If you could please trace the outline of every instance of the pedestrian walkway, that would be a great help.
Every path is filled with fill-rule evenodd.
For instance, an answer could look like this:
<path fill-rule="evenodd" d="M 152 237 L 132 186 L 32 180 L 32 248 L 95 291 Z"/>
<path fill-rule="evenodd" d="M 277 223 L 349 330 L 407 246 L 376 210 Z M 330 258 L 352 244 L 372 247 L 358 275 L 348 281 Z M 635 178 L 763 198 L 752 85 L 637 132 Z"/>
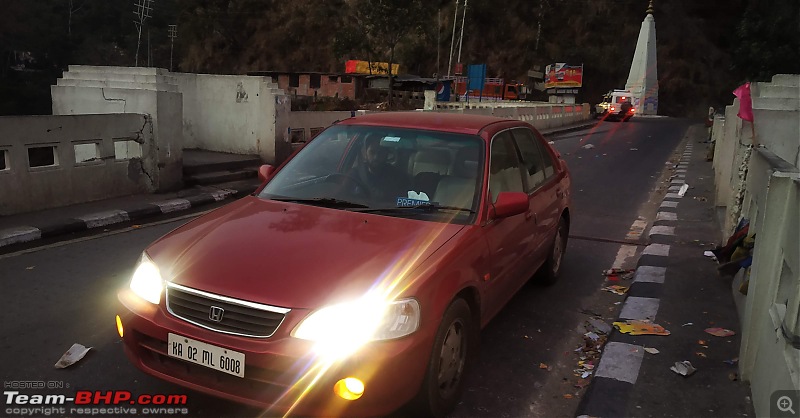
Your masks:
<path fill-rule="evenodd" d="M 669 335 L 630 335 L 615 329 L 610 335 L 591 385 L 584 397 L 576 415 L 601 417 L 634 416 L 685 417 L 689 416 L 718 417 L 754 416 L 749 385 L 738 380 L 737 367 L 740 339 L 740 326 L 731 290 L 731 279 L 719 276 L 716 262 L 703 254 L 721 241 L 713 204 L 714 178 L 711 163 L 705 161 L 705 129 L 697 125 L 691 127 L 665 196 L 649 233 L 650 243 L 643 251 L 638 261 L 635 275 L 617 320 L 648 328 L 645 332 L 656 332 L 659 324 Z M 715 336 L 713 327 L 735 332 L 730 336 Z"/>

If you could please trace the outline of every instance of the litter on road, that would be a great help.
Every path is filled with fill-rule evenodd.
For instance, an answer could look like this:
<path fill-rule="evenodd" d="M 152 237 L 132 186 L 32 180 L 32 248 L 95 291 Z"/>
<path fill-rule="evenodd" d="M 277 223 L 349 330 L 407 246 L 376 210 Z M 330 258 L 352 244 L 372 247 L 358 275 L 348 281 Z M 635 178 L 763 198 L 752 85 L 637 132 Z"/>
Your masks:
<path fill-rule="evenodd" d="M 717 258 L 713 251 L 704 251 L 703 255 L 707 257 L 711 258 L 715 261 L 717 261 Z"/>
<path fill-rule="evenodd" d="M 628 287 L 617 285 L 613 285 L 602 288 L 602 290 L 610 292 L 619 295 L 623 295 L 628 291 Z"/>
<path fill-rule="evenodd" d="M 667 336 L 671 333 L 663 327 L 659 325 L 647 322 L 636 320 L 629 320 L 622 322 L 614 322 L 613 325 L 621 332 L 619 333 L 634 335 L 656 335 Z"/>
<path fill-rule="evenodd" d="M 650 354 L 656 355 L 654 354 L 659 354 L 660 352 L 658 349 L 650 347 L 645 347 L 644 350 Z"/>
<path fill-rule="evenodd" d="M 92 347 L 86 347 L 80 344 L 75 343 L 66 351 L 54 366 L 62 369 L 68 367 L 82 359 L 91 348 Z"/>
<path fill-rule="evenodd" d="M 689 187 L 690 186 L 686 183 L 684 183 L 681 187 L 678 193 L 679 196 L 683 197 L 687 191 Z"/>
<path fill-rule="evenodd" d="M 684 361 L 680 362 L 677 362 L 669 368 L 676 373 L 686 377 L 692 375 L 697 369 L 688 361 Z"/>
<path fill-rule="evenodd" d="M 728 360 L 724 360 L 723 362 L 727 364 L 732 365 L 732 366 L 737 364 L 739 359 L 737 359 L 739 357 Z"/>
<path fill-rule="evenodd" d="M 592 144 L 588 144 L 583 146 L 584 149 L 592 149 L 596 147 Z"/>
<path fill-rule="evenodd" d="M 709 328 L 705 329 L 705 332 L 712 335 L 719 337 L 728 337 L 736 334 L 735 333 L 735 332 L 727 329 L 715 327 L 713 328 Z"/>

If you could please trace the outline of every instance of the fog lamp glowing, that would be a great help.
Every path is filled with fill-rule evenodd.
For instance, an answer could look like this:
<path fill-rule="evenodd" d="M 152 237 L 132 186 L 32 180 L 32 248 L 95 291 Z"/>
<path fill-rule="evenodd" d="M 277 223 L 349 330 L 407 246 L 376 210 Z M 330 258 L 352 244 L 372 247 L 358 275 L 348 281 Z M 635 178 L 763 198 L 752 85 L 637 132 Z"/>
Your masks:
<path fill-rule="evenodd" d="M 116 315 L 116 324 L 118 333 L 121 338 L 122 338 L 124 333 L 121 319 L 119 315 Z"/>
<path fill-rule="evenodd" d="M 343 399 L 348 400 L 354 400 L 358 399 L 363 395 L 364 389 L 364 384 L 361 380 L 351 377 L 339 380 L 334 386 L 334 393 Z"/>

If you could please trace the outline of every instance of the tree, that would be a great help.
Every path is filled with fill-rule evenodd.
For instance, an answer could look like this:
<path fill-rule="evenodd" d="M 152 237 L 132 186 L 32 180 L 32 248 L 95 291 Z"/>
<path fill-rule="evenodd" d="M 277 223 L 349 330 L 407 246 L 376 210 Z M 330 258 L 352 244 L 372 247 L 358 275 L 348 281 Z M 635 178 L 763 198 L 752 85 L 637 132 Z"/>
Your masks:
<path fill-rule="evenodd" d="M 353 2 L 355 21 L 363 32 L 365 40 L 370 50 L 378 51 L 383 50 L 388 54 L 389 104 L 391 108 L 393 89 L 392 66 L 394 62 L 395 49 L 400 41 L 413 31 L 423 30 L 426 22 L 430 22 L 435 13 L 435 3 L 424 0 L 357 0 Z"/>

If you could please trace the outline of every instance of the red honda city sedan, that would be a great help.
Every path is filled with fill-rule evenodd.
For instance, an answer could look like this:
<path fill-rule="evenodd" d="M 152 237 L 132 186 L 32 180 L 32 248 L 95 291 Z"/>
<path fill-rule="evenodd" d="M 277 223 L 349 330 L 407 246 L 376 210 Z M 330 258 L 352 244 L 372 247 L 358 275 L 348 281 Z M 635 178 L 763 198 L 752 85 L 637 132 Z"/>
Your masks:
<path fill-rule="evenodd" d="M 426 415 L 443 416 L 453 410 L 464 387 L 465 377 L 476 358 L 480 330 L 530 278 L 552 284 L 561 269 L 570 223 L 571 181 L 565 162 L 532 126 L 520 121 L 473 115 L 416 112 L 386 113 L 354 117 L 328 127 L 276 170 L 264 165 L 259 172 L 265 183 L 253 194 L 187 223 L 146 248 L 128 286 L 119 292 L 120 310 L 116 323 L 130 361 L 148 374 L 205 393 L 264 408 L 266 414 L 376 416 L 409 406 Z"/>

